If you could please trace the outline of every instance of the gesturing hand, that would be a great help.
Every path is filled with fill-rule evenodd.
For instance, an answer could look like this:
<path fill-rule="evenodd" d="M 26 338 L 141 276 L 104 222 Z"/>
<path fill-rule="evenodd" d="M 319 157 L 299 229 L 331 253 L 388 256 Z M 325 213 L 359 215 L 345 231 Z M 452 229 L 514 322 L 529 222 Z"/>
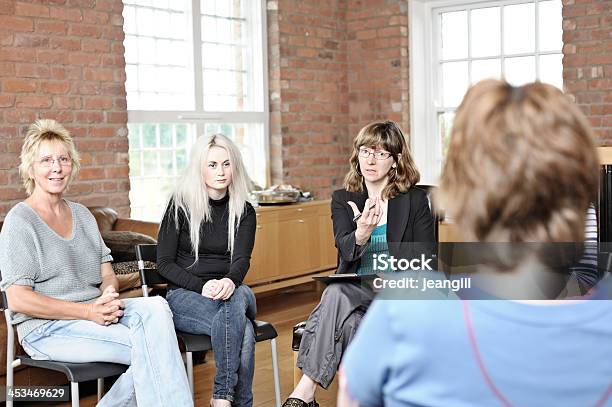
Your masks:
<path fill-rule="evenodd" d="M 383 214 L 380 198 L 376 197 L 377 198 L 368 198 L 365 203 L 363 212 L 359 211 L 356 204 L 351 201 L 347 201 L 348 205 L 352 208 L 354 216 L 356 219 L 357 228 L 355 232 L 356 244 L 363 246 L 369 239 L 371 234 L 376 227 Z"/>
<path fill-rule="evenodd" d="M 118 298 L 119 294 L 115 290 L 114 286 L 108 286 L 104 291 L 100 297 L 93 302 L 87 305 L 87 314 L 86 318 L 101 325 L 109 325 L 112 323 L 117 323 L 119 319 L 123 314 L 123 302 Z"/>

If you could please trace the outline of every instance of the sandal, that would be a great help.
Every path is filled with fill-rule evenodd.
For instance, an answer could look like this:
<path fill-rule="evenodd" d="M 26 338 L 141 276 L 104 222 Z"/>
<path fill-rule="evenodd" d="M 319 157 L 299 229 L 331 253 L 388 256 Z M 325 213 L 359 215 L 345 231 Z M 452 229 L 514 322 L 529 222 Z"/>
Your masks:
<path fill-rule="evenodd" d="M 319 404 L 314 400 L 308 403 L 298 398 L 289 397 L 282 405 L 282 407 L 319 407 Z"/>

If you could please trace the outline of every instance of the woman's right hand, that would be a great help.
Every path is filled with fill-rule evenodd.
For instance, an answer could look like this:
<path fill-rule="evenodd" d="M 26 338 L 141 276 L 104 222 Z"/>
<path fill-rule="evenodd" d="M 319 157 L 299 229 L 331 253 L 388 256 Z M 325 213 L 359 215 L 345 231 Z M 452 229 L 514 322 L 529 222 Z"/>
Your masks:
<path fill-rule="evenodd" d="M 109 325 L 118 322 L 118 320 L 123 314 L 123 302 L 118 298 L 119 294 L 115 290 L 113 286 L 108 286 L 101 296 L 92 303 L 86 304 L 87 310 L 86 318 L 101 325 Z"/>
<path fill-rule="evenodd" d="M 356 244 L 362 246 L 368 241 L 373 231 L 376 227 L 382 215 L 382 209 L 380 199 L 377 197 L 372 199 L 368 198 L 365 203 L 363 212 L 360 213 L 355 203 L 351 201 L 346 202 L 352 209 L 355 217 L 361 214 L 356 223 L 357 227 L 355 234 Z"/>

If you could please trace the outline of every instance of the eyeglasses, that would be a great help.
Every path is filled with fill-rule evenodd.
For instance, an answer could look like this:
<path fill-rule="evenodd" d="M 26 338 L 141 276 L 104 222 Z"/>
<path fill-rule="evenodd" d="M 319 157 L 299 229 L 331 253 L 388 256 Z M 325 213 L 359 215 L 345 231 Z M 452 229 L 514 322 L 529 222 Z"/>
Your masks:
<path fill-rule="evenodd" d="M 56 158 L 50 156 L 46 157 L 45 157 L 38 161 L 41 167 L 48 168 L 52 167 L 57 161 L 62 167 L 68 167 L 72 165 L 72 161 L 70 157 L 65 156 L 61 156 Z"/>
<path fill-rule="evenodd" d="M 374 151 L 364 148 L 360 148 L 359 151 L 359 156 L 366 159 L 373 155 L 376 160 L 386 160 L 393 154 L 385 151 L 374 150 Z"/>

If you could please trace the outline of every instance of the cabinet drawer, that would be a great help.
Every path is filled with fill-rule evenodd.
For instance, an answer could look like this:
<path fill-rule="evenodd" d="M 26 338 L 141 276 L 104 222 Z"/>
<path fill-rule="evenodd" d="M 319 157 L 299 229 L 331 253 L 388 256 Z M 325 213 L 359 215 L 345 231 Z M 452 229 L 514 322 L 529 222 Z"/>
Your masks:
<path fill-rule="evenodd" d="M 318 209 L 315 205 L 306 207 L 288 208 L 278 212 L 278 220 L 282 222 L 283 221 L 298 219 L 302 219 L 304 218 L 316 216 L 318 213 Z"/>

